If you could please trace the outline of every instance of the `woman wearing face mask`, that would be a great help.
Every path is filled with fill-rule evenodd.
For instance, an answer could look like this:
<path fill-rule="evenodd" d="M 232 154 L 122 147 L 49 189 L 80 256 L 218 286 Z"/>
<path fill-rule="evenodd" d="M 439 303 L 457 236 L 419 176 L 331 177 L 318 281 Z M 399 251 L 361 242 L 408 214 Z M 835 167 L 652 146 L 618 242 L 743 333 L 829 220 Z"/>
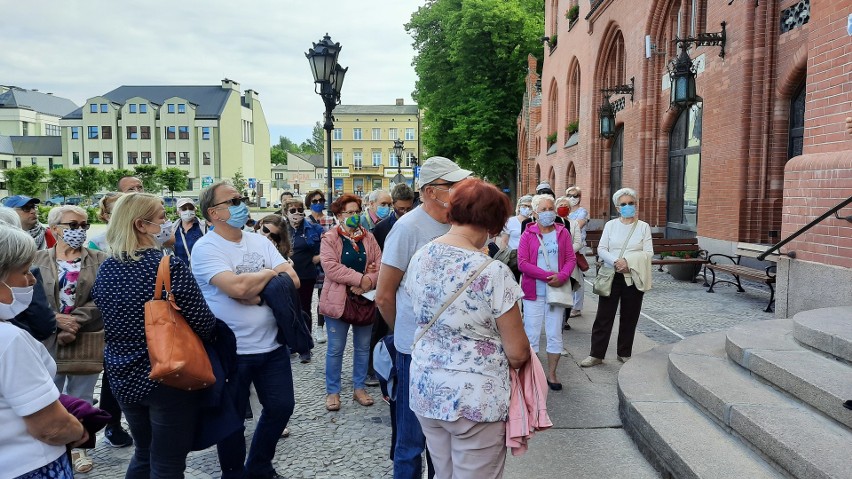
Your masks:
<path fill-rule="evenodd" d="M 585 247 L 586 234 L 589 217 L 588 211 L 580 205 L 582 194 L 581 189 L 577 186 L 571 186 L 566 191 L 566 196 L 570 210 L 567 215 L 568 219 L 576 222 L 580 229 L 581 236 L 580 240 L 582 249 Z M 581 316 L 584 302 L 584 281 L 581 280 L 579 289 L 574 292 L 574 304 L 569 317 L 576 317 Z"/>
<path fill-rule="evenodd" d="M 291 244 L 288 232 L 288 222 L 280 215 L 276 214 L 272 214 L 264 217 L 256 223 L 255 232 L 256 232 L 266 237 L 275 245 L 282 257 L 289 260 L 290 254 Z"/>
<path fill-rule="evenodd" d="M 35 280 L 30 270 L 36 251 L 35 242 L 26 232 L 5 222 L 0 222 L 0 282 L 0 350 L 2 354 L 0 367 L 0 467 L 4 477 L 62 478 L 70 479 L 75 476 L 65 447 L 76 447 L 89 440 L 89 436 L 80 421 L 66 411 L 59 401 L 59 392 L 52 381 L 57 367 L 45 347 L 26 332 L 8 322 L 27 308 L 32 298 Z"/>
<path fill-rule="evenodd" d="M 190 265 L 191 251 L 197 240 L 201 238 L 204 234 L 199 219 L 196 214 L 196 206 L 192 200 L 188 198 L 180 198 L 176 204 L 176 208 L 179 214 L 180 220 L 171 233 L 170 242 L 174 244 L 172 247 L 176 256 L 182 260 L 186 265 Z"/>
<path fill-rule="evenodd" d="M 86 211 L 78 206 L 66 205 L 52 208 L 48 215 L 48 226 L 57 241 L 53 249 L 38 251 L 33 262 L 40 270 L 44 281 L 43 286 L 55 315 L 58 329 L 55 339 L 56 353 L 62 348 L 74 348 L 78 339 L 82 341 L 83 335 L 97 333 L 103 330 L 103 319 L 91 296 L 91 292 L 100 265 L 106 258 L 106 254 L 86 248 L 89 225 Z M 55 383 L 60 392 L 85 400 L 91 404 L 94 398 L 94 389 L 100 372 L 84 374 L 78 373 L 79 364 L 60 361 L 57 365 L 58 372 L 55 377 Z M 72 461 L 76 472 L 85 473 L 92 469 L 93 465 L 85 450 L 74 450 Z"/>
<path fill-rule="evenodd" d="M 293 262 L 293 267 L 299 278 L 300 282 L 299 293 L 302 310 L 306 312 L 309 318 L 312 316 L 311 310 L 314 287 L 317 276 L 317 266 L 320 262 L 320 249 L 321 237 L 324 231 L 320 225 L 309 221 L 305 221 L 305 205 L 299 199 L 289 199 L 283 207 L 289 222 L 288 234 L 291 240 L 291 254 L 290 258 Z M 311 362 L 311 353 L 300 354 L 300 360 L 302 364 Z M 312 320 L 307 323 L 308 331 L 312 331 Z"/>
<path fill-rule="evenodd" d="M 651 288 L 651 259 L 653 255 L 653 247 L 650 225 L 637 219 L 637 209 L 638 197 L 636 192 L 629 188 L 622 188 L 613 195 L 612 200 L 619 209 L 620 217 L 606 222 L 598 248 L 598 256 L 606 265 L 614 268 L 616 273 L 612 284 L 611 293 L 608 297 L 600 296 L 597 312 L 592 333 L 590 355 L 579 364 L 583 367 L 591 367 L 602 363 L 606 353 L 616 312 L 620 304 L 620 321 L 617 346 L 617 359 L 623 363 L 631 357 L 633 342 L 642 304 L 644 292 Z"/>
<path fill-rule="evenodd" d="M 551 390 L 562 390 L 562 385 L 556 374 L 558 363 L 563 350 L 562 337 L 562 327 L 565 308 L 547 303 L 546 286 L 559 287 L 569 281 L 577 263 L 569 230 L 562 225 L 555 222 L 557 216 L 553 197 L 549 195 L 536 195 L 531 201 L 536 220 L 528 226 L 521 236 L 518 251 L 518 266 L 522 274 L 521 286 L 524 294 L 523 305 L 525 330 L 533 350 L 538 352 L 542 325 L 544 325 L 547 340 L 546 345 L 548 364 L 547 381 Z"/>
<path fill-rule="evenodd" d="M 356 295 L 375 289 L 378 275 L 377 265 L 381 263 L 381 251 L 373 235 L 361 225 L 361 199 L 351 194 L 343 194 L 331 206 L 331 211 L 338 220 L 338 226 L 323 235 L 321 251 L 323 269 L 326 273 L 326 282 L 320 302 L 320 311 L 326 318 L 328 341 L 326 361 L 326 408 L 330 411 L 340 410 L 341 373 L 344 352 L 350 324 L 341 319 L 349 293 Z M 374 401 L 365 388 L 370 350 L 372 324 L 352 325 L 353 335 L 353 399 L 363 406 L 371 406 Z"/>
<path fill-rule="evenodd" d="M 112 192 L 108 192 L 103 196 L 99 202 L 98 218 L 108 225 L 112 209 L 115 203 L 124 193 Z M 89 237 L 89 241 L 87 246 L 89 249 L 108 252 L 108 246 L 106 242 L 106 229 L 99 234 Z"/>
<path fill-rule="evenodd" d="M 186 457 L 191 448 L 198 418 L 201 391 L 186 391 L 169 387 L 148 378 L 151 368 L 144 326 L 144 304 L 153 298 L 158 267 L 163 256 L 161 245 L 164 237 L 168 238 L 171 232 L 161 199 L 151 194 L 137 193 L 123 196 L 115 205 L 107 236 L 112 255 L 105 260 L 98 273 L 91 296 L 103 315 L 106 346 L 104 356 L 105 369 L 109 376 L 112 389 L 123 410 L 135 442 L 135 450 L 126 474 L 127 478 L 182 477 L 186 466 Z M 192 330 L 203 340 L 210 339 L 215 324 L 215 320 L 188 266 L 176 258 L 170 257 L 171 288 L 174 299 Z"/>
<path fill-rule="evenodd" d="M 324 212 L 326 204 L 326 200 L 322 191 L 318 189 L 307 193 L 306 200 L 310 207 L 310 213 L 306 218 L 307 221 L 320 225 L 323 229 L 325 233 L 337 225 L 336 220 L 332 215 L 326 215 Z M 314 335 L 314 339 L 316 343 L 325 343 L 327 339 L 324 329 L 324 316 L 317 311 L 317 329 Z M 321 296 L 324 283 L 325 276 L 320 263 L 317 266 L 317 276 L 315 286 L 318 298 Z"/>

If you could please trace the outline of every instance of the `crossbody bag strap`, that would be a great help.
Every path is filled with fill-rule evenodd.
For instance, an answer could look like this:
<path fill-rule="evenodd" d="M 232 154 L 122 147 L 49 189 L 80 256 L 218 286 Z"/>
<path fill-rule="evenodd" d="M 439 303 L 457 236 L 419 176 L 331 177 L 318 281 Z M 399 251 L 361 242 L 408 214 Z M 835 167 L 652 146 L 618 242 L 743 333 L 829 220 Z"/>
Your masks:
<path fill-rule="evenodd" d="M 548 256 L 547 251 L 544 251 L 543 254 L 544 260 L 546 265 L 549 271 L 551 269 L 551 265 L 550 265 Z M 540 241 L 540 248 L 544 248 L 544 243 L 542 235 L 537 233 L 537 235 Z M 557 257 L 558 255 L 558 234 L 557 236 Z M 557 271 L 555 271 L 555 274 L 559 272 L 557 267 Z"/>
<path fill-rule="evenodd" d="M 412 349 L 427 331 L 431 328 L 438 318 L 469 286 L 484 270 L 488 265 L 495 260 L 492 258 L 488 258 L 467 280 L 442 306 L 433 317 L 423 328 L 414 341 L 412 345 Z"/>
<path fill-rule="evenodd" d="M 638 224 L 639 220 L 636 220 L 633 225 L 627 238 L 624 243 L 620 253 L 619 258 L 620 259 L 622 258 L 624 254 L 629 241 L 631 238 Z"/>

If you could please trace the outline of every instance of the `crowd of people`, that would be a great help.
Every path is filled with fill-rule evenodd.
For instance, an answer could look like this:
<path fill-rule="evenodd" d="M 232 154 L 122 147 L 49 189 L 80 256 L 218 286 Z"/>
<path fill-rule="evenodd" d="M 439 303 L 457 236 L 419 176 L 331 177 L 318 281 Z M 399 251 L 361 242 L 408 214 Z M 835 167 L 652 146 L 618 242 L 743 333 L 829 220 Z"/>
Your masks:
<path fill-rule="evenodd" d="M 538 185 L 535 194 L 520 196 L 513 210 L 506 194 L 444 157 L 431 157 L 420 168 L 417 194 L 405 183 L 361 197 L 346 193 L 328 203 L 323 191 L 282 195 L 280 210 L 252 222 L 246 198 L 229 182 L 217 182 L 203 190 L 198 200 L 179 198 L 172 213 L 134 177 L 125 177 L 99 200 L 97 218 L 108 225 L 103 233 L 89 237 L 90 213 L 77 206 L 58 206 L 49 210 L 45 226 L 38 221 L 38 199 L 18 195 L 6 199 L 0 211 L 0 388 L 0 413 L 6 426 L 0 432 L 0 447 L 28 460 L 0 459 L 12 478 L 68 477 L 97 468 L 85 449 L 93 447 L 96 432 L 105 427 L 103 440 L 113 447 L 135 447 L 126 478 L 183 477 L 188 452 L 216 443 L 223 478 L 282 478 L 272 464 L 278 440 L 289 433 L 287 425 L 296 406 L 291 362 L 310 363 L 312 343 L 328 343 L 325 356 L 325 409 L 340 411 L 343 387 L 351 381 L 353 402 L 368 408 L 377 402 L 368 388 L 387 383 L 391 374 L 374 363 L 374 352 L 390 344 L 394 386 L 387 393 L 393 428 L 390 451 L 395 478 L 421 478 L 424 452 L 431 477 L 502 477 L 507 444 L 524 443 L 508 413 L 518 407 L 514 384 L 520 380 L 538 398 L 564 388 L 557 373 L 569 320 L 583 314 L 584 278 L 580 263 L 590 216 L 575 185 L 558 198 L 548 183 Z M 635 213 L 639 194 L 626 187 L 611 198 L 621 215 L 605 224 L 597 254 L 614 272 L 610 293 L 600 299 L 588 357 L 579 364 L 587 368 L 603 362 L 617 310 L 621 311 L 616 358 L 628 361 L 644 292 L 650 289 L 651 230 Z M 146 328 L 146 302 L 168 298 L 181 313 L 193 334 L 216 351 L 216 386 L 188 391 L 151 379 L 152 363 Z M 243 421 L 254 394 L 262 407 L 248 449 Z M 155 283 L 162 264 L 168 266 L 167 297 L 155 299 Z M 351 328 L 352 374 L 343 378 L 342 364 Z M 550 427 L 545 413 L 529 415 L 532 429 Z M 67 408 L 68 400 L 82 401 L 86 415 Z M 299 348 L 289 334 L 309 337 L 308 346 Z M 538 359 L 543 328 L 546 371 Z M 100 396 L 95 398 L 97 378 L 101 378 Z M 123 415 L 131 431 L 121 428 Z"/>

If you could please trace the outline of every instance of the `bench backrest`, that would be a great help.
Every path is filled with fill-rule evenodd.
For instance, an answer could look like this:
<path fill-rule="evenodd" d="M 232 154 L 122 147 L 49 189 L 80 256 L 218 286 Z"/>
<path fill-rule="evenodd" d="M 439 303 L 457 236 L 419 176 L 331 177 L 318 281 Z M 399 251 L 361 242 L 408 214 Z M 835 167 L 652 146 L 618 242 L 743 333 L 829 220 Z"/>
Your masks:
<path fill-rule="evenodd" d="M 697 238 L 673 238 L 669 239 L 663 238 L 652 238 L 654 253 L 657 254 L 681 251 L 687 251 L 692 252 L 701 250 L 698 244 Z"/>

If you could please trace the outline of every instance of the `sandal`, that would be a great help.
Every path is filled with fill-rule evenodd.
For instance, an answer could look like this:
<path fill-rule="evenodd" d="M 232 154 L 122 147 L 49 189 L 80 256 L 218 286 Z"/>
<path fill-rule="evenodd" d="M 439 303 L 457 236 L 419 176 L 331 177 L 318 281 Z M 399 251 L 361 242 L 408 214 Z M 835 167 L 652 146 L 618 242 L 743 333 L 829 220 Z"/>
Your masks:
<path fill-rule="evenodd" d="M 86 449 L 73 449 L 71 455 L 72 463 L 75 472 L 80 473 L 86 473 L 90 472 L 93 468 L 93 462 L 87 454 Z"/>
<path fill-rule="evenodd" d="M 569 315 L 570 318 L 580 317 L 582 315 L 582 311 L 580 310 L 572 310 L 572 311 Z"/>
<path fill-rule="evenodd" d="M 353 399 L 363 406 L 370 406 L 374 404 L 374 399 L 363 389 L 356 389 L 353 395 Z"/>
<path fill-rule="evenodd" d="M 340 398 L 340 394 L 328 394 L 326 398 L 325 406 L 328 411 L 338 411 L 341 405 Z"/>

